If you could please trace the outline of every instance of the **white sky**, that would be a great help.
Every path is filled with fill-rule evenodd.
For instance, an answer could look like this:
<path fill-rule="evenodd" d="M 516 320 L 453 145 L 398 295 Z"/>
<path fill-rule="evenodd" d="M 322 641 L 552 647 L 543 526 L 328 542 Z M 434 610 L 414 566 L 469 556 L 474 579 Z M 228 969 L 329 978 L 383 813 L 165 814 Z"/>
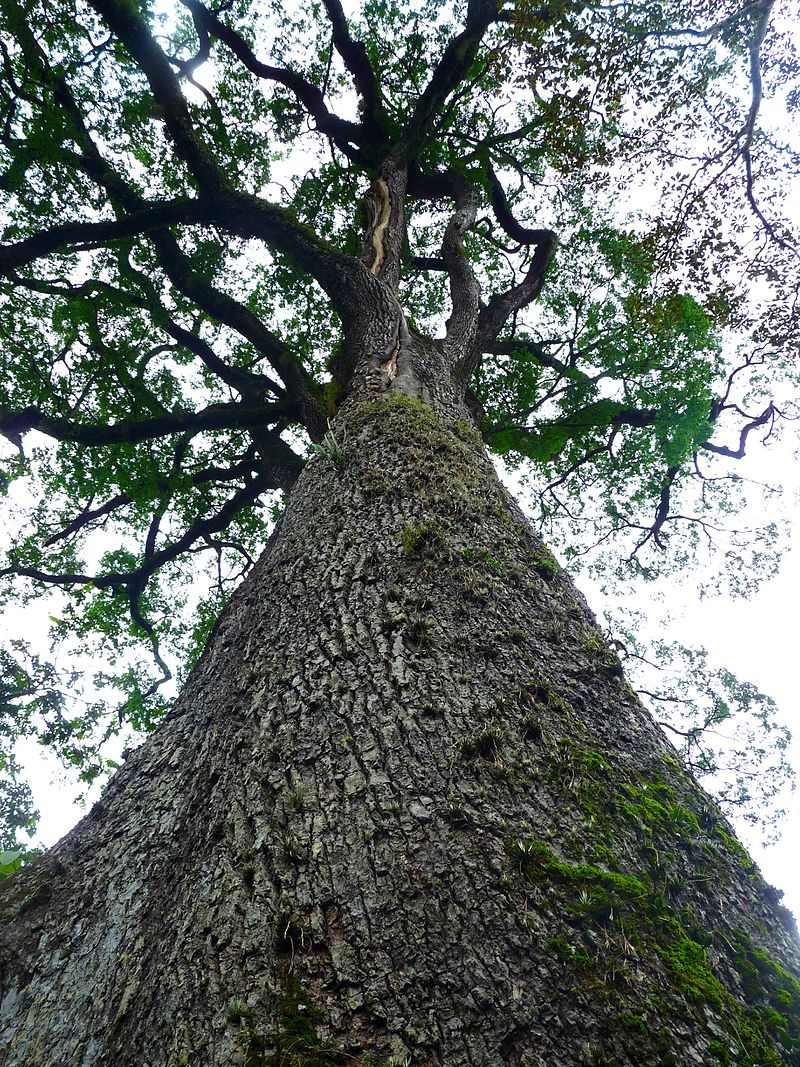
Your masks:
<path fill-rule="evenodd" d="M 780 450 L 765 452 L 754 439 L 747 462 L 749 476 L 784 486 L 784 511 L 790 518 L 789 548 L 783 556 L 778 574 L 765 582 L 750 600 L 727 595 L 699 597 L 695 584 L 704 576 L 690 569 L 676 576 L 659 610 L 668 611 L 671 619 L 668 636 L 690 647 L 705 646 L 717 666 L 729 669 L 742 681 L 752 683 L 777 702 L 779 718 L 793 733 L 790 762 L 800 777 L 800 510 L 800 472 L 787 435 Z M 751 827 L 734 820 L 734 827 L 769 881 L 785 893 L 783 903 L 793 911 L 800 924 L 800 863 L 797 852 L 800 841 L 800 790 L 780 802 L 788 811 L 779 842 L 765 847 Z M 659 609 L 643 597 L 641 602 L 627 605 L 657 621 Z M 597 597 L 584 588 L 595 611 L 599 608 Z M 758 522 L 758 515 L 749 515 L 750 523 Z"/>
<path fill-rule="evenodd" d="M 800 769 L 800 626 L 800 523 L 795 522 L 792 550 L 785 556 L 779 573 L 749 602 L 727 598 L 700 602 L 689 599 L 678 637 L 687 644 L 702 642 L 722 665 L 729 665 L 740 678 L 756 684 L 777 702 L 782 720 L 788 724 L 794 735 L 791 760 L 795 770 Z M 764 849 L 750 839 L 746 831 L 739 831 L 768 880 L 785 891 L 784 902 L 800 920 L 800 861 L 797 856 L 800 843 L 800 795 L 796 791 L 791 798 L 781 840 L 777 845 Z"/>

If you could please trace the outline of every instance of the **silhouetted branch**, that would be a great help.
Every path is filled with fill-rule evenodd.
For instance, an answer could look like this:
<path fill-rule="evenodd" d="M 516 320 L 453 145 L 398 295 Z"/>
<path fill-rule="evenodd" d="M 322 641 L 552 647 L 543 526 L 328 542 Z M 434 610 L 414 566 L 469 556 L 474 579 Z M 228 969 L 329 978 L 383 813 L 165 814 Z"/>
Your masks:
<path fill-rule="evenodd" d="M 247 42 L 233 29 L 221 21 L 218 16 L 196 0 L 180 0 L 191 12 L 196 23 L 229 48 L 249 71 L 261 79 L 273 81 L 291 91 L 306 111 L 314 120 L 318 131 L 331 137 L 340 149 L 350 156 L 357 156 L 352 145 L 363 147 L 366 141 L 363 129 L 358 125 L 342 119 L 329 111 L 320 89 L 292 71 L 264 63 L 256 58 Z"/>

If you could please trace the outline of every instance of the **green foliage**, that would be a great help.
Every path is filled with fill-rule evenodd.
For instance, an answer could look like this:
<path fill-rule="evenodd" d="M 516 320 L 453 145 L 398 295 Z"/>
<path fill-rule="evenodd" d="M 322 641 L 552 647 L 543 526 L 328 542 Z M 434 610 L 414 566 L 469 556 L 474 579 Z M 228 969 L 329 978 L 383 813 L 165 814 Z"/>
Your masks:
<path fill-rule="evenodd" d="M 7 852 L 24 853 L 25 847 L 19 840 L 33 836 L 38 815 L 34 807 L 30 788 L 21 776 L 21 770 L 15 751 L 17 740 L 31 733 L 34 721 L 41 721 L 51 731 L 69 729 L 61 696 L 55 687 L 57 676 L 51 665 L 43 664 L 38 657 L 29 655 L 21 641 L 11 641 L 9 648 L 0 648 L 0 847 Z"/>
<path fill-rule="evenodd" d="M 0 883 L 21 868 L 36 858 L 40 850 L 7 849 L 5 850 L 0 850 Z"/>
<path fill-rule="evenodd" d="M 666 471 L 683 468 L 715 431 L 710 419 L 715 388 L 719 387 L 724 368 L 719 336 L 708 313 L 692 295 L 664 285 L 647 253 L 647 244 L 609 225 L 599 228 L 582 227 L 560 248 L 557 273 L 544 294 L 545 305 L 537 333 L 491 365 L 485 365 L 478 380 L 478 392 L 487 414 L 486 434 L 490 446 L 517 466 L 523 458 L 544 466 L 534 474 L 543 513 L 549 520 L 557 513 L 546 486 L 558 484 L 571 514 L 584 515 L 602 495 L 606 523 L 610 519 L 623 534 L 627 523 L 646 532 L 653 503 L 662 493 Z M 539 338 L 548 334 L 565 340 L 543 346 Z M 587 496 L 587 474 L 592 482 Z"/>
<path fill-rule="evenodd" d="M 5 850 L 0 853 L 0 880 L 4 879 L 19 869 L 22 864 L 22 852 L 18 850 Z"/>
<path fill-rule="evenodd" d="M 717 798 L 725 813 L 758 829 L 767 840 L 773 837 L 785 812 L 780 804 L 794 787 L 795 776 L 789 761 L 790 731 L 780 718 L 774 700 L 727 669 L 714 664 L 705 648 L 692 648 L 661 638 L 647 645 L 642 637 L 642 618 L 635 614 L 619 620 L 616 627 L 625 659 L 626 672 L 654 710 L 655 716 L 679 751 L 684 762 Z"/>

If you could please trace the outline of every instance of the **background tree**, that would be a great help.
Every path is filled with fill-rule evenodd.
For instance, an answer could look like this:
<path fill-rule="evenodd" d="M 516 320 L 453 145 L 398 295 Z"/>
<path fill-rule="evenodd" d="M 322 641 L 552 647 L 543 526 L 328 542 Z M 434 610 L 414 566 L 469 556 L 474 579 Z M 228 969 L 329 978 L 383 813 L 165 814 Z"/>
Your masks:
<path fill-rule="evenodd" d="M 195 662 L 221 606 L 258 554 L 284 494 L 301 481 L 265 556 L 224 615 L 173 716 L 117 775 L 91 820 L 8 888 L 15 942 L 6 955 L 7 1044 L 24 1063 L 93 1055 L 96 1062 L 224 1061 L 238 1040 L 245 1062 L 339 1062 L 392 1053 L 426 1062 L 669 1062 L 669 1056 L 780 1063 L 796 1055 L 798 988 L 783 965 L 797 950 L 750 862 L 620 681 L 621 669 L 566 579 L 496 484 L 475 430 L 513 465 L 531 459 L 542 523 L 622 542 L 627 566 L 647 576 L 721 540 L 717 514 L 735 511 L 739 481 L 721 462 L 740 459 L 753 433 L 775 433 L 792 411 L 772 393 L 791 373 L 798 255 L 779 201 L 794 152 L 758 123 L 766 85 L 793 105 L 794 56 L 768 2 L 707 11 L 702 4 L 636 5 L 369 4 L 349 18 L 335 0 L 309 12 L 245 3 L 156 7 L 118 0 L 35 8 L 2 0 L 5 238 L 0 254 L 6 299 L 2 431 L 13 447 L 3 482 L 36 485 L 34 506 L 14 537 L 5 571 L 22 597 L 62 589 L 54 632 L 82 641 L 99 634 L 106 663 L 96 682 L 125 692 L 123 705 L 70 718 L 52 701 L 38 721 L 89 780 L 104 769 L 100 746 L 123 727 L 151 728 L 172 661 Z M 73 948 L 68 962 L 44 964 L 41 913 Z M 533 1010 L 546 988 L 550 1002 L 586 1015 L 569 1033 Z M 213 585 L 197 604 L 187 582 L 197 556 L 211 557 Z M 123 658 L 132 639 L 148 645 L 156 669 Z M 36 1033 L 19 1023 L 31 1004 L 50 1005 Z M 98 909 L 98 886 L 114 885 L 118 905 Z M 752 550 L 763 557 L 776 531 L 764 527 Z M 102 996 L 78 991 L 87 966 Z M 11 701 L 18 730 L 31 704 Z"/>

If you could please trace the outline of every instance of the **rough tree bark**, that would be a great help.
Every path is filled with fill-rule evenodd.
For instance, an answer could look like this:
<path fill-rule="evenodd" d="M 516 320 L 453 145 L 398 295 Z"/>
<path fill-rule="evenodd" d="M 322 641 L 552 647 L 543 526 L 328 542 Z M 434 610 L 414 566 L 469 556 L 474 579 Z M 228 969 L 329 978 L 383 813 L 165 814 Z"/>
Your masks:
<path fill-rule="evenodd" d="M 580 596 L 531 531 L 496 476 L 444 365 L 441 346 L 403 331 L 389 371 L 383 343 L 320 454 L 306 468 L 264 556 L 226 610 L 169 719 L 120 769 L 91 813 L 53 850 L 9 881 L 3 897 L 1 1047 L 8 1065 L 353 1064 L 502 1065 L 796 1063 L 797 989 L 786 970 L 799 962 L 791 921 L 626 684 Z"/>
<path fill-rule="evenodd" d="M 216 159 L 183 94 L 177 69 L 137 5 L 121 0 L 90 0 L 90 5 L 146 80 L 178 173 L 185 168 L 191 195 L 148 202 L 106 151 L 64 69 L 49 58 L 17 3 L 9 15 L 25 63 L 63 111 L 64 159 L 113 207 L 113 218 L 56 225 L 3 247 L 0 270 L 19 272 L 47 256 L 142 234 L 175 293 L 252 345 L 270 376 L 227 364 L 200 335 L 171 322 L 156 292 L 143 299 L 154 320 L 243 400 L 197 412 L 193 428 L 247 427 L 264 466 L 252 492 L 293 483 L 300 462 L 280 436 L 289 424 L 323 445 L 301 473 L 271 544 L 229 605 L 167 721 L 123 766 L 89 815 L 50 852 L 6 882 L 0 899 L 0 1054 L 14 1067 L 195 1067 L 412 1063 L 421 1067 L 566 1067 L 800 1063 L 800 949 L 791 920 L 628 686 L 585 604 L 498 481 L 469 413 L 468 383 L 480 360 L 541 289 L 556 235 L 517 223 L 491 165 L 425 171 L 427 150 L 441 132 L 436 118 L 468 79 L 488 27 L 512 15 L 496 0 L 468 0 L 462 30 L 450 40 L 397 131 L 363 44 L 351 39 L 342 5 L 324 0 L 334 44 L 360 96 L 358 123 L 331 114 L 323 90 L 291 72 L 263 63 L 216 9 L 188 0 L 201 51 L 213 36 L 255 76 L 285 86 L 342 156 L 372 182 L 363 247 L 357 257 L 331 247 L 286 209 L 235 187 L 231 168 Z M 248 307 L 213 285 L 183 249 L 176 231 L 189 223 L 266 244 L 316 283 L 343 325 L 344 345 L 332 373 L 344 402 L 327 437 L 327 401 L 296 358 Z M 415 265 L 446 272 L 453 301 L 445 339 L 434 342 L 408 330 L 399 305 L 399 283 L 408 249 L 404 209 L 408 197 L 451 211 L 438 256 Z M 488 190 L 496 224 L 526 255 L 524 277 L 485 300 L 463 244 L 482 199 Z M 181 412 L 105 428 L 27 408 L 3 417 L 6 436 L 44 428 L 57 440 L 95 446 L 185 429 Z"/>

